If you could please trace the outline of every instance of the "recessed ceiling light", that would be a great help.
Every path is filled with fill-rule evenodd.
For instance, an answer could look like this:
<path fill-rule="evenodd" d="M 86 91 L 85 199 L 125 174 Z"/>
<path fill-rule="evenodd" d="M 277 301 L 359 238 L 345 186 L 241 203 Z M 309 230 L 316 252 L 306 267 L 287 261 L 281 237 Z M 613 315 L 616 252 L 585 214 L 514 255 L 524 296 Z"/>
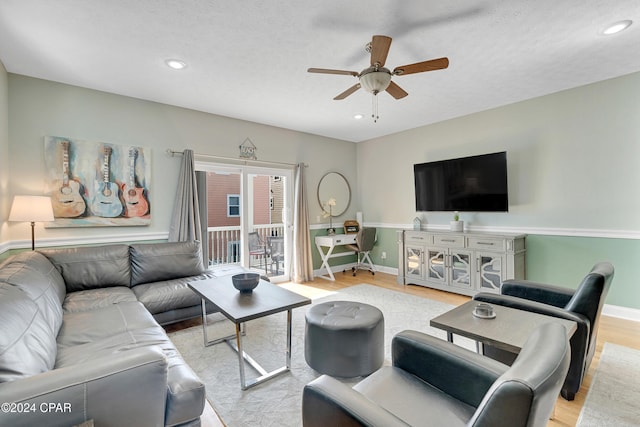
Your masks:
<path fill-rule="evenodd" d="M 174 59 L 169 59 L 164 62 L 169 66 L 169 67 L 178 70 L 182 69 L 186 67 L 186 63 L 180 60 Z"/>
<path fill-rule="evenodd" d="M 602 32 L 602 34 L 606 35 L 610 35 L 618 33 L 624 30 L 629 27 L 632 23 L 634 21 L 628 20 L 623 20 L 610 25 L 605 28 Z"/>
<path fill-rule="evenodd" d="M 362 117 L 364 117 L 363 114 L 356 114 L 352 117 L 357 120 L 364 118 Z"/>

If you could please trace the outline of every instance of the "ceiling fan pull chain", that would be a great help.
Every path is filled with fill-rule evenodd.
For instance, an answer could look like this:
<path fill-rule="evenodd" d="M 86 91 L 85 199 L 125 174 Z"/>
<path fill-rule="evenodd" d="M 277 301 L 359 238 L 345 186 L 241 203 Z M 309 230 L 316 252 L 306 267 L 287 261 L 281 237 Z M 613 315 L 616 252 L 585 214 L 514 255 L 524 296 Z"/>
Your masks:
<path fill-rule="evenodd" d="M 372 96 L 372 117 L 374 121 L 374 123 L 377 123 L 378 118 L 379 120 L 378 109 L 378 99 L 375 93 Z"/>

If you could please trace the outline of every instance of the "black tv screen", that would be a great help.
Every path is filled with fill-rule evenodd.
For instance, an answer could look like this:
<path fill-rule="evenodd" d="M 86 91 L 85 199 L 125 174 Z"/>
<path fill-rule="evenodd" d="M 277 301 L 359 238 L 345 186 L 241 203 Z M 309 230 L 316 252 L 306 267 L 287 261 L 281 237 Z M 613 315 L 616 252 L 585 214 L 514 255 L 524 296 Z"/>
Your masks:
<path fill-rule="evenodd" d="M 425 211 L 508 212 L 507 160 L 506 151 L 488 154 L 418 164 L 414 165 L 416 211 Z"/>

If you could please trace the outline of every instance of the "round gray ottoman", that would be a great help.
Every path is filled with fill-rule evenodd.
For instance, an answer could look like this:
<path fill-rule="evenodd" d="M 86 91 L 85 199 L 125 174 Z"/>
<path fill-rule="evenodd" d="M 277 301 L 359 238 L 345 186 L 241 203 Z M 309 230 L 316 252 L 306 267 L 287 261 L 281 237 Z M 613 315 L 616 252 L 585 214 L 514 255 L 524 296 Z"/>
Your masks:
<path fill-rule="evenodd" d="M 384 358 L 384 321 L 382 312 L 377 308 L 363 303 L 348 301 L 334 301 L 314 305 L 306 314 L 305 347 L 305 358 L 308 365 L 318 372 L 337 377 L 352 377 L 369 375 L 382 366 Z"/>

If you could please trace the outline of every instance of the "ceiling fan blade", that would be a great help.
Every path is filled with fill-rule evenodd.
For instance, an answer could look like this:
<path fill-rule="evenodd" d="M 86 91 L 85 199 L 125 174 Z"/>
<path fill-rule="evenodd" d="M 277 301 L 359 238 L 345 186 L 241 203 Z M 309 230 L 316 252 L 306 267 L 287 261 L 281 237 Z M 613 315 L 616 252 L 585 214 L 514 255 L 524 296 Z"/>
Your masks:
<path fill-rule="evenodd" d="M 399 86 L 392 81 L 391 81 L 389 85 L 386 90 L 388 93 L 396 99 L 400 99 L 405 97 L 409 94 Z"/>
<path fill-rule="evenodd" d="M 307 71 L 311 73 L 335 74 L 342 75 L 351 75 L 357 77 L 358 73 L 353 71 L 337 70 L 330 69 L 314 68 L 309 68 Z"/>
<path fill-rule="evenodd" d="M 373 66 L 377 64 L 381 67 L 385 64 L 390 47 L 392 39 L 390 37 L 381 35 L 374 35 L 372 39 L 371 46 L 371 65 Z"/>
<path fill-rule="evenodd" d="M 448 58 L 445 57 L 421 62 L 397 67 L 393 70 L 393 74 L 398 75 L 404 75 L 423 72 L 437 70 L 442 69 L 446 69 L 449 64 Z"/>
<path fill-rule="evenodd" d="M 340 100 L 344 99 L 356 91 L 361 87 L 360 83 L 358 83 L 346 90 L 332 99 L 336 100 Z"/>

